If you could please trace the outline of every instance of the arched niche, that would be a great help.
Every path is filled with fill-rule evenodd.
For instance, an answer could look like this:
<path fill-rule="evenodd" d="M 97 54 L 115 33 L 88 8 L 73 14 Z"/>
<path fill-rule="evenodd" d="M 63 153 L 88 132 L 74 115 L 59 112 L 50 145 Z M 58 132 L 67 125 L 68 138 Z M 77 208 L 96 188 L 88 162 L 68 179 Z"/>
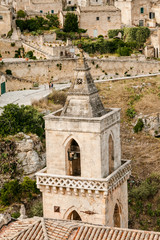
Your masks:
<path fill-rule="evenodd" d="M 114 223 L 114 227 L 116 227 L 120 228 L 121 226 L 121 219 L 120 212 L 120 208 L 116 202 L 116 204 L 114 210 L 113 219 Z"/>
<path fill-rule="evenodd" d="M 112 135 L 110 133 L 109 137 L 108 144 L 109 153 L 108 151 L 109 163 L 109 174 L 111 174 L 114 170 L 114 143 Z"/>
<path fill-rule="evenodd" d="M 82 221 L 81 217 L 80 216 L 77 211 L 73 210 L 68 216 L 67 219 L 69 220 L 73 220 Z"/>
<path fill-rule="evenodd" d="M 81 167 L 80 152 L 80 148 L 76 140 L 72 139 L 71 139 L 67 145 L 66 148 L 66 153 L 67 169 L 67 175 L 74 176 L 81 176 Z"/>

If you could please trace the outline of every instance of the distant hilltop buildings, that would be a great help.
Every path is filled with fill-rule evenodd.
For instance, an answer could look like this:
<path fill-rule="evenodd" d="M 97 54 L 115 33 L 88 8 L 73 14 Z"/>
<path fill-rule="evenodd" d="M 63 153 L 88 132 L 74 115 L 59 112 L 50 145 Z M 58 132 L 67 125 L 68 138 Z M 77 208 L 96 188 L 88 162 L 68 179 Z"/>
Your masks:
<path fill-rule="evenodd" d="M 78 17 L 79 23 L 79 27 L 87 30 L 87 34 L 91 37 L 97 37 L 101 35 L 107 36 L 110 29 L 119 29 L 125 27 L 142 26 L 149 27 L 152 31 L 152 36 L 149 43 L 146 44 L 150 46 L 147 50 L 146 57 L 159 57 L 159 30 L 157 30 L 160 24 L 160 0 L 45 0 L 1 0 L 0 11 L 0 35 L 7 34 L 11 27 L 11 25 L 13 29 L 12 13 L 16 13 L 20 9 L 25 11 L 28 16 L 44 15 L 48 13 L 54 14 L 58 14 L 61 25 L 63 27 L 64 22 L 67 11 L 75 13 Z"/>
<path fill-rule="evenodd" d="M 82 12 L 87 8 L 96 16 L 97 11 L 97 18 L 99 15 L 99 11 L 103 11 L 106 16 L 106 27 L 112 23 L 119 27 L 119 24 L 127 26 L 136 26 L 134 25 L 153 27 L 160 23 L 160 0 L 49 0 L 45 1 L 41 0 L 1 0 L 1 5 L 6 5 L 4 6 L 13 7 L 17 11 L 21 9 L 29 12 L 42 13 L 57 13 L 64 10 L 69 6 L 71 10 L 75 10 L 75 7 L 80 7 L 80 9 L 83 9 Z M 101 22 L 100 16 L 99 19 L 94 19 Z M 115 13 L 116 11 L 116 17 Z M 86 20 L 87 23 L 87 17 Z"/>

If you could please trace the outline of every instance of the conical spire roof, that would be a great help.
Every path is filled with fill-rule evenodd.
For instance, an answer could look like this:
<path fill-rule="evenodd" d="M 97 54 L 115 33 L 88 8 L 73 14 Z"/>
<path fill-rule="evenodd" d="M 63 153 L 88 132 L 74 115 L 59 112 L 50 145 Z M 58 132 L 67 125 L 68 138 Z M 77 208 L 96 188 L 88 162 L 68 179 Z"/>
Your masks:
<path fill-rule="evenodd" d="M 77 61 L 77 66 L 75 70 L 75 77 L 71 87 L 68 93 L 67 99 L 63 110 L 61 115 L 63 116 L 76 117 L 84 117 L 86 118 L 99 117 L 105 114 L 106 112 L 98 94 L 98 91 L 95 85 L 91 75 L 90 73 L 90 69 L 84 57 L 83 52 L 84 51 L 80 50 L 80 56 L 78 60 Z"/>

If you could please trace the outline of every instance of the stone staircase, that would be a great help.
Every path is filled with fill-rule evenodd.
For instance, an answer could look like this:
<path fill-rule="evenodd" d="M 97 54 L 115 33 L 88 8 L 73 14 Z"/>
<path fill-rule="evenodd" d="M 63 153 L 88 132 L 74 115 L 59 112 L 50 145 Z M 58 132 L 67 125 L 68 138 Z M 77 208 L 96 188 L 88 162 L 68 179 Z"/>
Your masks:
<path fill-rule="evenodd" d="M 24 41 L 22 43 L 24 48 L 25 46 L 31 49 L 31 51 L 37 52 L 37 53 L 41 55 L 47 59 L 53 59 L 53 56 L 42 50 L 40 46 L 39 45 Z"/>

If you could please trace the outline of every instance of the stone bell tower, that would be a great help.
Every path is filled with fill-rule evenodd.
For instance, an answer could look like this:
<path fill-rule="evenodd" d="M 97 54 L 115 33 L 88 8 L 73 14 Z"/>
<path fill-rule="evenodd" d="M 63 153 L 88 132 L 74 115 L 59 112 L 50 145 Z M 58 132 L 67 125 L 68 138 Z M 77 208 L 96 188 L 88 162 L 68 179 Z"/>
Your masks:
<path fill-rule="evenodd" d="M 75 70 L 75 77 L 70 88 L 65 105 L 63 109 L 50 114 L 45 117 L 46 141 L 46 151 L 47 167 L 36 174 L 37 178 L 37 184 L 42 192 L 43 198 L 43 207 L 44 217 L 48 218 L 81 220 L 85 222 L 92 223 L 102 224 L 110 226 L 124 227 L 128 227 L 128 204 L 127 181 L 131 170 L 130 161 L 121 160 L 120 127 L 120 109 L 105 109 L 101 101 L 97 90 L 90 73 L 90 69 L 87 64 L 82 52 L 77 62 L 77 66 Z"/>

